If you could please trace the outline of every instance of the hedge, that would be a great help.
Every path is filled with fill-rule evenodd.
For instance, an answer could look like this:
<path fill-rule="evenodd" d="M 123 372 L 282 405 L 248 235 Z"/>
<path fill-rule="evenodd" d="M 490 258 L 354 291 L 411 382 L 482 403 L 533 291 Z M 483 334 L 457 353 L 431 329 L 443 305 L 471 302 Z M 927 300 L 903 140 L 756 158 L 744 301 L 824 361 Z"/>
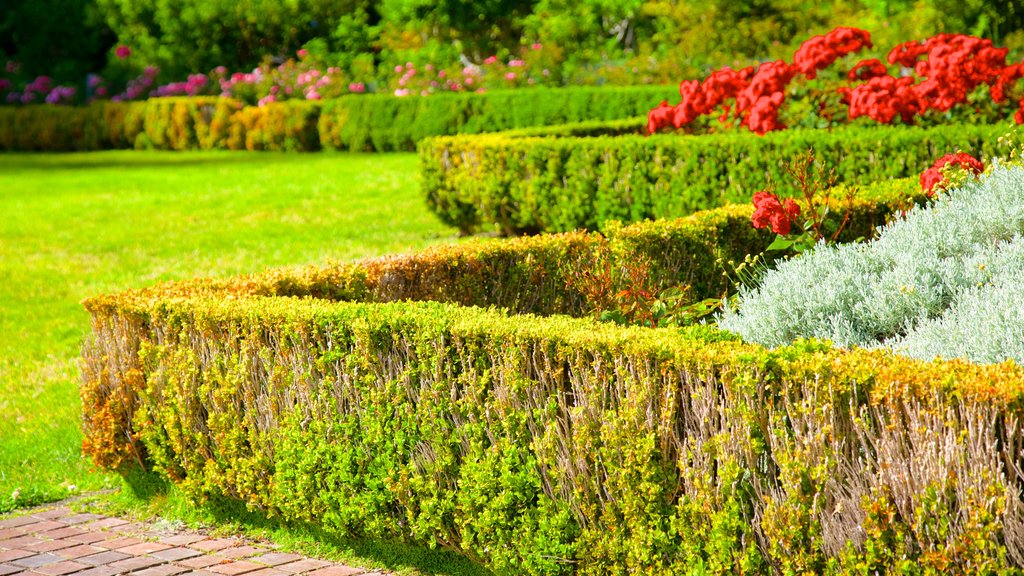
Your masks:
<path fill-rule="evenodd" d="M 423 190 L 429 207 L 443 221 L 466 233 L 496 228 L 507 235 L 580 229 L 597 230 L 607 220 L 636 221 L 652 218 L 671 218 L 730 203 L 746 203 L 771 180 L 784 195 L 795 193 L 784 168 L 799 154 L 812 147 L 819 161 L 834 167 L 841 182 L 860 183 L 917 175 L 943 154 L 959 149 L 977 154 L 991 155 L 999 138 L 1010 130 L 1005 126 L 959 125 L 932 128 L 850 127 L 834 130 L 793 130 L 761 136 L 749 134 L 627 136 L 579 138 L 554 136 L 538 137 L 499 134 L 427 138 L 419 144 Z"/>
<path fill-rule="evenodd" d="M 333 531 L 364 537 L 396 538 L 459 550 L 503 574 L 806 574 L 1013 574 L 1024 565 L 1023 446 L 1024 370 L 1013 364 L 978 366 L 960 362 L 921 362 L 865 350 L 841 351 L 808 341 L 772 351 L 724 338 L 705 326 L 687 331 L 622 327 L 560 316 L 538 317 L 431 302 L 367 303 L 257 296 L 236 283 L 231 291 L 176 289 L 99 297 L 86 302 L 94 330 L 83 351 L 85 451 L 104 466 L 143 464 L 174 480 L 193 499 L 227 495 L 288 520 L 316 522 Z"/>
<path fill-rule="evenodd" d="M 237 101 L 213 97 L 159 98 L 127 103 L 103 102 L 76 108 L 46 105 L 0 108 L 0 150 L 45 151 L 92 150 L 116 148 L 270 150 L 314 151 L 322 149 L 364 151 L 414 150 L 417 141 L 429 136 L 474 133 L 594 120 L 612 120 L 637 117 L 674 92 L 674 87 L 628 87 L 543 89 L 461 94 L 439 94 L 426 97 L 396 97 L 384 95 L 356 95 L 320 102 L 290 101 L 249 108 Z"/>
<path fill-rule="evenodd" d="M 186 295 L 228 293 L 274 297 L 313 297 L 331 300 L 386 302 L 409 300 L 432 300 L 468 306 L 497 306 L 515 313 L 585 315 L 595 311 L 582 288 L 574 279 L 580 271 L 611 272 L 610 290 L 621 290 L 630 279 L 629 268 L 642 265 L 652 286 L 659 289 L 688 284 L 695 300 L 719 296 L 729 287 L 719 261 L 742 262 L 745 256 L 762 252 L 775 239 L 771 231 L 754 229 L 751 223 L 752 205 L 734 205 L 701 212 L 683 218 L 628 224 L 610 223 L 602 233 L 573 232 L 502 239 L 477 237 L 454 245 L 433 247 L 417 252 L 352 262 L 308 267 L 296 271 L 272 272 L 230 280 L 199 280 L 174 283 L 139 292 L 141 298 L 172 298 Z M 907 208 L 923 198 L 912 179 L 879 183 L 859 190 L 851 207 L 850 218 L 841 241 L 868 237 L 895 212 Z M 830 218 L 842 217 L 842 205 L 837 203 Z M 843 196 L 844 190 L 839 189 L 832 196 Z"/>
<path fill-rule="evenodd" d="M 581 232 L 503 240 L 481 240 L 400 256 L 229 279 L 179 282 L 87 300 L 94 330 L 83 351 L 84 450 L 99 465 L 118 469 L 142 464 L 176 481 L 190 498 L 231 497 L 289 520 L 316 522 L 330 530 L 363 537 L 395 538 L 456 549 L 504 574 L 662 573 L 1017 574 L 1024 565 L 1024 426 L 1024 370 L 1013 364 L 978 366 L 963 362 L 921 362 L 874 351 L 842 351 L 811 341 L 769 351 L 704 325 L 680 330 L 623 327 L 560 315 L 539 316 L 515 312 L 585 312 L 585 301 L 565 281 L 566 270 L 592 266 L 595 252 L 608 249 L 616 267 L 652 256 L 666 278 L 714 276 L 712 257 L 770 240 L 749 226 L 750 207 L 731 206 L 672 221 L 610 226 L 606 236 Z M 905 181 L 866 190 L 864 196 L 895 197 L 915 183 Z"/>

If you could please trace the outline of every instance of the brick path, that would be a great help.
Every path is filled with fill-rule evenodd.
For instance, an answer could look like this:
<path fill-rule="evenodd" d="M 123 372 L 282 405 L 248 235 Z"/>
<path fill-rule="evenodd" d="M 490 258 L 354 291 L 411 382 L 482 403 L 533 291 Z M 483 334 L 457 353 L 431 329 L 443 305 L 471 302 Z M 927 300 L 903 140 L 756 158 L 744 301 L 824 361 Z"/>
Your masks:
<path fill-rule="evenodd" d="M 212 538 L 194 531 L 169 533 L 150 526 L 93 514 L 78 514 L 63 506 L 24 515 L 0 519 L 0 576 L 17 574 L 55 576 L 110 576 L 121 574 L 144 576 L 287 576 L 298 575 L 321 576 L 384 576 L 384 572 L 377 572 L 276 551 L 270 547 L 240 538 Z"/>

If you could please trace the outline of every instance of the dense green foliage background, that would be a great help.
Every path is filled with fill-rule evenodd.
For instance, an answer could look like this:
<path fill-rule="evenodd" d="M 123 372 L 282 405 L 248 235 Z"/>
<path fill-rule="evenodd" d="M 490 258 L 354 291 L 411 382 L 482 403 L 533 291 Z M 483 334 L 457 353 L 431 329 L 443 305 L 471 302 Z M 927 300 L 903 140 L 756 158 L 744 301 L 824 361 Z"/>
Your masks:
<path fill-rule="evenodd" d="M 290 57 L 303 45 L 326 63 L 381 76 L 400 63 L 479 63 L 491 54 L 507 59 L 533 43 L 542 43 L 551 68 L 551 83 L 671 83 L 722 64 L 743 64 L 765 58 L 788 57 L 804 38 L 839 25 L 866 27 L 881 47 L 939 32 L 960 32 L 986 36 L 1013 49 L 1024 45 L 1024 0 L 834 0 L 828 3 L 805 0 L 710 0 L 698 3 L 663 0 L 288 0 L 8 0 L 0 18 L 0 58 L 20 63 L 23 76 L 50 75 L 61 81 L 82 81 L 85 71 L 98 71 L 108 62 L 107 75 L 126 75 L 148 65 L 157 65 L 171 78 L 224 66 L 231 70 L 249 70 L 264 60 Z M 117 60 L 112 50 L 121 43 L 133 49 L 131 64 Z"/>

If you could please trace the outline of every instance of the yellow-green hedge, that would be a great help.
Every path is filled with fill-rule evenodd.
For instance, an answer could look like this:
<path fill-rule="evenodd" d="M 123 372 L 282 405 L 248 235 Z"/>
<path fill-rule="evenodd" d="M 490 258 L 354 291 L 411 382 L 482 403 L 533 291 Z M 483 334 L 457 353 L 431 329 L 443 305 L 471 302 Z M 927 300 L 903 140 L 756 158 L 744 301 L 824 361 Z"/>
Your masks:
<path fill-rule="evenodd" d="M 103 465 L 139 461 L 172 479 L 191 497 L 229 496 L 288 519 L 320 523 L 329 530 L 362 536 L 396 538 L 457 549 L 505 574 L 777 574 L 1019 574 L 1022 550 L 1021 460 L 1024 371 L 1012 364 L 981 367 L 959 362 L 920 362 L 863 350 L 844 352 L 811 342 L 771 351 L 723 338 L 707 327 L 686 331 L 628 328 L 560 316 L 537 317 L 430 302 L 364 303 L 182 291 L 173 298 L 138 293 L 92 299 L 93 331 L 84 351 L 85 450 Z"/>

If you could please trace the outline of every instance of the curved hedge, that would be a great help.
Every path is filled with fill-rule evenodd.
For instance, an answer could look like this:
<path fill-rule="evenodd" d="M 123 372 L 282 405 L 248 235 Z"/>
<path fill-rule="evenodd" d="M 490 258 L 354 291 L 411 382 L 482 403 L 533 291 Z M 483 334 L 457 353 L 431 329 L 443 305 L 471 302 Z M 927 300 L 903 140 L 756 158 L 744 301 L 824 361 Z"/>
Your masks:
<path fill-rule="evenodd" d="M 467 233 L 495 227 L 507 234 L 566 231 L 582 228 L 596 231 L 607 220 L 637 221 L 650 218 L 671 218 L 730 203 L 745 203 L 771 179 L 785 195 L 794 193 L 784 170 L 792 158 L 812 147 L 820 160 L 835 168 L 840 182 L 863 183 L 917 175 L 941 155 L 958 149 L 990 156 L 999 138 L 1010 130 L 1004 126 L 955 125 L 932 128 L 850 127 L 830 131 L 794 130 L 760 136 L 749 134 L 627 136 L 578 138 L 554 136 L 539 137 L 526 133 L 439 137 L 423 140 L 419 146 L 423 188 L 429 208 L 447 223 Z"/>
<path fill-rule="evenodd" d="M 624 87 L 515 90 L 480 93 L 457 93 L 401 98 L 385 95 L 351 95 L 321 102 L 289 101 L 249 108 L 236 101 L 214 97 L 160 98 L 125 103 L 103 102 L 77 108 L 46 105 L 0 108 L 0 150 L 48 151 L 93 150 L 116 148 L 269 150 L 315 151 L 322 149 L 362 151 L 414 150 L 417 141 L 429 136 L 486 132 L 594 120 L 612 120 L 636 117 L 675 91 L 672 87 Z"/>
<path fill-rule="evenodd" d="M 710 253 L 743 249 L 733 244 L 767 242 L 762 232 L 722 231 L 722 225 L 749 226 L 750 206 L 731 206 L 673 221 L 610 227 L 608 238 L 586 233 L 471 242 L 402 256 L 231 279 L 173 283 L 86 300 L 93 331 L 83 350 L 84 451 L 99 465 L 115 468 L 142 464 L 168 476 L 192 497 L 229 496 L 287 519 L 316 522 L 333 531 L 450 547 L 509 574 L 705 573 L 926 574 L 1018 574 L 1024 566 L 1024 426 L 1024 370 L 1013 364 L 980 367 L 962 362 L 923 362 L 865 350 L 841 351 L 808 341 L 771 352 L 705 326 L 681 330 L 628 328 L 558 315 L 542 317 L 416 299 L 503 306 L 516 311 L 579 312 L 580 295 L 565 287 L 563 262 L 577 268 L 591 265 L 593 251 L 609 248 L 616 266 L 654 254 L 667 277 L 711 275 Z M 880 197 L 914 186 L 907 181 L 873 190 Z"/>
<path fill-rule="evenodd" d="M 732 341 L 703 326 L 687 331 L 629 328 L 564 317 L 512 316 L 505 312 L 425 302 L 367 303 L 258 296 L 259 282 L 235 281 L 218 287 L 193 283 L 91 299 L 93 332 L 84 349 L 85 450 L 101 465 L 144 464 L 175 480 L 190 497 L 229 496 L 288 519 L 317 522 L 332 531 L 451 547 L 508 574 L 599 574 L 616 573 L 1015 574 L 1024 566 L 1024 484 L 1019 447 L 1024 444 L 1024 370 L 1012 364 L 980 367 L 960 362 L 920 362 L 878 352 L 834 350 L 808 342 L 772 351 Z"/>

